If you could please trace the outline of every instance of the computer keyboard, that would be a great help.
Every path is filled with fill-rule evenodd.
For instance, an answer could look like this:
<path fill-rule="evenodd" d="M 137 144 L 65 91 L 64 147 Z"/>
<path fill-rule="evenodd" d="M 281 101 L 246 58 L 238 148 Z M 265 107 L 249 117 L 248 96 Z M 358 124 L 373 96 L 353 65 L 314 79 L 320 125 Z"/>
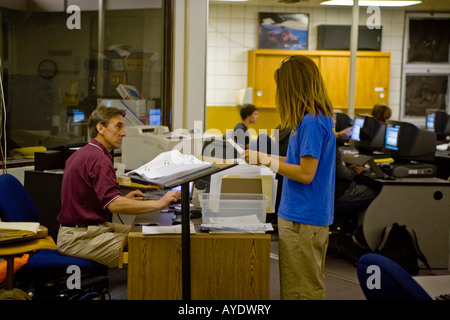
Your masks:
<path fill-rule="evenodd" d="M 362 166 L 368 162 L 371 158 L 372 157 L 364 155 L 358 154 L 344 154 L 343 156 L 342 154 L 342 159 L 345 163 L 352 164 L 360 166 Z"/>
<path fill-rule="evenodd" d="M 375 174 L 374 172 L 365 170 L 366 171 L 363 171 L 360 175 L 360 176 L 373 179 L 375 178 Z"/>

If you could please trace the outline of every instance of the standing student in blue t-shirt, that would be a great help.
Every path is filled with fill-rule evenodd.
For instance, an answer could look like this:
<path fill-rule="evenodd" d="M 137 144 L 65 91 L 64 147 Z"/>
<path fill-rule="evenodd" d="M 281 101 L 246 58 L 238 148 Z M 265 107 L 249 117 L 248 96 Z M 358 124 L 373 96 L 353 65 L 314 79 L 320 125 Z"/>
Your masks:
<path fill-rule="evenodd" d="M 279 253 L 281 299 L 325 299 L 324 276 L 324 269 L 328 240 L 328 226 L 333 223 L 335 171 L 335 147 L 336 139 L 333 130 L 333 110 L 321 75 L 316 65 L 310 58 L 303 56 L 293 56 L 283 61 L 281 66 L 275 73 L 275 80 L 277 84 L 276 102 L 282 125 L 292 128 L 286 157 L 279 157 L 249 150 L 245 154 L 246 161 L 253 164 L 262 164 L 271 168 L 284 177 L 282 192 L 278 215 Z"/>

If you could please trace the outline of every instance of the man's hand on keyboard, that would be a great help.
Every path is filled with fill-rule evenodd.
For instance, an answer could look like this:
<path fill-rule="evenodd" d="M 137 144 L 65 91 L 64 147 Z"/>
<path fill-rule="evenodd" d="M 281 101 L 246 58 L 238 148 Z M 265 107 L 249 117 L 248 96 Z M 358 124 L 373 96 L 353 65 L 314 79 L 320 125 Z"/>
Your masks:
<path fill-rule="evenodd" d="M 162 206 L 165 207 L 174 202 L 176 202 L 180 199 L 181 195 L 181 192 L 177 190 L 173 190 L 166 192 L 162 198 L 159 200 L 161 201 L 166 205 Z"/>
<path fill-rule="evenodd" d="M 142 191 L 138 190 L 134 190 L 125 195 L 126 199 L 127 198 L 139 200 L 143 200 L 145 196 L 145 195 Z"/>
<path fill-rule="evenodd" d="M 354 171 L 358 174 L 360 174 L 365 171 L 365 168 L 362 166 L 360 166 L 352 164 L 348 166 L 349 169 Z"/>

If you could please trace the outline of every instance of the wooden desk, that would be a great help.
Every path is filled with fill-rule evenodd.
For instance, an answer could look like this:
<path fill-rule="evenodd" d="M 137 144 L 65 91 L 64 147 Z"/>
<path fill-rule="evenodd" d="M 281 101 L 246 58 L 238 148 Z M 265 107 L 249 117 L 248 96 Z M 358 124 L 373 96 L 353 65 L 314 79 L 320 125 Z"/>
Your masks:
<path fill-rule="evenodd" d="M 436 178 L 399 178 L 393 181 L 389 180 L 380 181 L 382 188 L 380 193 L 369 206 L 364 215 L 362 224 L 364 236 L 370 248 L 374 250 L 379 242 L 384 228 L 394 223 L 411 227 L 416 233 L 420 248 L 432 268 L 441 269 L 450 269 L 449 259 L 450 255 L 450 182 Z"/>
<path fill-rule="evenodd" d="M 214 300 L 218 299 L 235 300 L 268 300 L 270 293 L 270 234 L 218 234 L 199 233 L 191 235 L 191 300 Z M 181 235 L 152 235 L 143 236 L 141 232 L 130 232 L 128 239 L 128 281 L 127 300 L 182 300 L 182 256 Z"/>
<path fill-rule="evenodd" d="M 435 300 L 439 295 L 446 294 L 450 294 L 450 275 L 438 275 L 436 276 L 415 276 L 414 278 L 431 297 Z"/>
<path fill-rule="evenodd" d="M 14 258 L 22 255 L 22 254 L 41 249 L 47 249 L 56 250 L 57 248 L 55 243 L 48 233 L 47 227 L 41 226 L 39 232 L 35 235 L 26 236 L 19 238 L 6 240 L 0 242 L 0 257 L 4 257 L 7 262 L 7 274 L 4 289 L 0 290 L 0 300 L 8 300 L 12 299 L 17 300 L 29 300 L 30 298 L 26 293 L 19 289 L 13 288 L 14 270 Z"/>

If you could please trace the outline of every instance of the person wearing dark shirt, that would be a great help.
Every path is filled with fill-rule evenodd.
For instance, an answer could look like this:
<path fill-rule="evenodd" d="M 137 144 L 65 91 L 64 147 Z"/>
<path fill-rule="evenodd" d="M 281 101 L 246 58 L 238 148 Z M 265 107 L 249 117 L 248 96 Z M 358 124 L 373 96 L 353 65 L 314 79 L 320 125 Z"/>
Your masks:
<path fill-rule="evenodd" d="M 359 183 L 355 179 L 366 170 L 363 166 L 351 165 L 347 165 L 342 159 L 342 155 L 338 144 L 336 144 L 336 169 L 335 192 L 335 201 L 349 201 L 368 200 L 372 200 L 379 194 L 379 190 L 365 184 Z M 351 133 L 352 126 L 335 133 L 337 139 L 341 137 L 348 137 Z M 335 116 L 332 121 L 336 122 Z"/>
<path fill-rule="evenodd" d="M 362 183 L 358 183 L 356 180 L 357 177 L 366 170 L 363 166 L 351 165 L 347 165 L 343 162 L 341 153 L 338 147 L 336 147 L 336 170 L 335 191 L 335 195 L 336 201 L 348 201 L 369 200 L 374 200 L 380 191 L 368 185 Z"/>
<path fill-rule="evenodd" d="M 237 124 L 232 131 L 227 132 L 225 135 L 225 139 L 232 138 L 237 143 L 241 145 L 247 149 L 249 148 L 250 139 L 250 135 L 248 131 L 249 125 L 257 122 L 258 118 L 258 110 L 255 105 L 249 104 L 244 104 L 240 110 L 240 114 L 242 121 Z"/>
<path fill-rule="evenodd" d="M 137 215 L 162 209 L 180 198 L 180 191 L 168 191 L 160 200 L 143 200 L 144 194 L 138 190 L 132 191 L 123 197 L 115 173 L 111 151 L 120 147 L 123 138 L 126 134 L 124 120 L 125 112 L 119 109 L 100 106 L 91 113 L 88 123 L 91 140 L 77 151 L 66 161 L 61 190 L 61 209 L 57 219 L 60 224 L 57 241 L 58 251 L 62 254 L 84 258 L 101 263 L 111 268 L 118 265 L 120 247 L 125 238 L 130 226 L 111 223 L 113 213 Z"/>

